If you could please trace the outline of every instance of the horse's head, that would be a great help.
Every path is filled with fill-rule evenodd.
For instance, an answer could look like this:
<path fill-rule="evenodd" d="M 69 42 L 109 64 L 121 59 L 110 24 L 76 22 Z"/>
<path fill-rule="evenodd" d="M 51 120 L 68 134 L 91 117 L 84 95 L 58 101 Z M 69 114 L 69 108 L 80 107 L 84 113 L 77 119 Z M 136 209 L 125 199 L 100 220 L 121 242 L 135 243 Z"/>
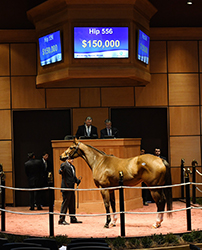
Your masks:
<path fill-rule="evenodd" d="M 80 143 L 75 137 L 74 142 L 66 151 L 65 151 L 60 155 L 60 159 L 61 161 L 65 161 L 67 159 L 73 159 L 78 157 L 82 154 L 79 154 L 80 151 L 79 146 Z"/>

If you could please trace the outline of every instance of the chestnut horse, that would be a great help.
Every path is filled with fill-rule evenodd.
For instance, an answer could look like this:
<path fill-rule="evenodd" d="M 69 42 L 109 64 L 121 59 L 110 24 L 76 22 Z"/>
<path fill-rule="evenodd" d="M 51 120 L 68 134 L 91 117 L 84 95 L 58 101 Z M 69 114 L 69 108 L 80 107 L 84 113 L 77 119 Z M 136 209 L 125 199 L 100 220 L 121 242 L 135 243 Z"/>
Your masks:
<path fill-rule="evenodd" d="M 123 175 L 123 186 L 133 186 L 143 181 L 145 183 L 150 187 L 167 185 L 171 185 L 171 177 L 170 168 L 167 162 L 156 156 L 149 154 L 142 155 L 130 158 L 123 159 L 110 155 L 108 155 L 101 151 L 89 145 L 82 143 L 75 139 L 74 142 L 66 151 L 61 154 L 60 159 L 64 161 L 68 158 L 73 158 L 82 157 L 86 162 L 92 171 L 93 177 L 95 184 L 98 188 L 115 187 L 119 186 L 119 176 L 122 171 Z M 151 194 L 156 204 L 158 212 L 164 211 L 166 202 L 167 202 L 167 210 L 172 210 L 172 187 L 166 188 L 151 189 Z M 114 213 L 115 211 L 115 200 L 114 189 L 105 189 L 101 191 L 106 211 L 106 213 L 110 213 L 110 203 Z M 163 220 L 163 213 L 159 213 L 153 227 L 156 228 L 160 227 Z M 108 228 L 111 221 L 110 215 L 107 215 L 105 227 Z M 114 215 L 112 226 L 116 225 L 117 216 Z"/>

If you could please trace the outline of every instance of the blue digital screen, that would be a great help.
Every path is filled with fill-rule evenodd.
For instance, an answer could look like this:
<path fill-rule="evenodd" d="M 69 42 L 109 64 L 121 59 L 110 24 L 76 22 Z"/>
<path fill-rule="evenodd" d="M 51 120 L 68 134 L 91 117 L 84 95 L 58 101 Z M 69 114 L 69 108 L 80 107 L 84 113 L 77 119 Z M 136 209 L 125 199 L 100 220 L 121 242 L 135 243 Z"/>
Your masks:
<path fill-rule="evenodd" d="M 61 61 L 62 60 L 62 56 L 61 41 L 60 31 L 55 31 L 57 32 L 54 32 L 45 36 L 39 38 L 39 42 L 40 60 L 41 66 L 43 66 Z"/>
<path fill-rule="evenodd" d="M 140 30 L 139 29 L 138 44 L 138 57 L 137 55 L 138 60 L 142 61 L 144 63 L 148 64 L 149 62 L 149 51 L 150 37 L 145 34 L 145 33 Z"/>
<path fill-rule="evenodd" d="M 128 27 L 74 27 L 74 58 L 128 58 Z"/>

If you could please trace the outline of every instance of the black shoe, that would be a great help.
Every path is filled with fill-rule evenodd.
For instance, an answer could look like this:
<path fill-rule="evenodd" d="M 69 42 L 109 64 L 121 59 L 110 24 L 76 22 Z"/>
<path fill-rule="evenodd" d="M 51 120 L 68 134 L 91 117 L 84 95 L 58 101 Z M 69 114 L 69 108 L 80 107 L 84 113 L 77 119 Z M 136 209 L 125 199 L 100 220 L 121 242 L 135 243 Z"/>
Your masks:
<path fill-rule="evenodd" d="M 192 244 L 190 244 L 190 249 L 196 250 L 200 250 L 201 249 L 197 246 Z"/>
<path fill-rule="evenodd" d="M 148 206 L 148 203 L 147 202 L 143 202 L 144 207 L 145 206 Z"/>
<path fill-rule="evenodd" d="M 82 223 L 82 221 L 78 221 L 75 217 L 75 219 L 70 219 L 70 222 L 73 223 Z"/>
<path fill-rule="evenodd" d="M 42 210 L 44 209 L 40 206 L 37 206 L 37 210 Z"/>
<path fill-rule="evenodd" d="M 30 207 L 29 211 L 30 210 L 34 210 L 34 207 Z"/>
<path fill-rule="evenodd" d="M 58 224 L 61 225 L 68 225 L 70 224 L 65 221 L 60 221 L 59 219 Z"/>

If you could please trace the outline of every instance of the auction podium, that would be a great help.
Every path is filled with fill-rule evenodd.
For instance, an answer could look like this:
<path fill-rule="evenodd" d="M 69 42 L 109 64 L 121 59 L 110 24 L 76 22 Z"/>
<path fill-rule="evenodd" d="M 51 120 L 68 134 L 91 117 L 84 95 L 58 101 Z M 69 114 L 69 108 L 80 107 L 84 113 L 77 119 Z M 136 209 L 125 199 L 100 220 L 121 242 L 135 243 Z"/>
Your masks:
<path fill-rule="evenodd" d="M 122 158 L 128 158 L 136 156 L 140 154 L 141 139 L 137 138 L 131 138 L 123 139 L 98 139 L 78 140 L 81 142 L 92 146 L 104 152 L 109 155 L 113 155 Z M 88 190 L 83 191 L 76 191 L 76 213 L 105 213 L 105 209 L 101 194 L 99 190 L 94 191 Z M 73 144 L 73 140 L 52 140 L 53 155 L 54 177 L 54 186 L 60 189 L 61 185 L 61 179 L 62 177 L 59 173 L 59 169 L 62 162 L 60 160 L 60 156 L 69 146 Z M 77 178 L 82 178 L 81 183 L 79 186 L 79 189 L 95 189 L 96 187 L 93 180 L 92 171 L 83 159 L 80 157 L 75 159 L 74 160 L 74 165 L 76 169 L 76 174 Z M 125 189 L 124 191 L 125 209 L 126 211 L 141 207 L 143 206 L 141 189 Z M 62 199 L 62 195 L 60 190 L 55 190 L 55 209 L 60 210 Z M 115 191 L 116 205 L 116 211 L 119 211 L 119 191 L 117 190 Z M 136 186 L 140 186 L 140 184 Z"/>

